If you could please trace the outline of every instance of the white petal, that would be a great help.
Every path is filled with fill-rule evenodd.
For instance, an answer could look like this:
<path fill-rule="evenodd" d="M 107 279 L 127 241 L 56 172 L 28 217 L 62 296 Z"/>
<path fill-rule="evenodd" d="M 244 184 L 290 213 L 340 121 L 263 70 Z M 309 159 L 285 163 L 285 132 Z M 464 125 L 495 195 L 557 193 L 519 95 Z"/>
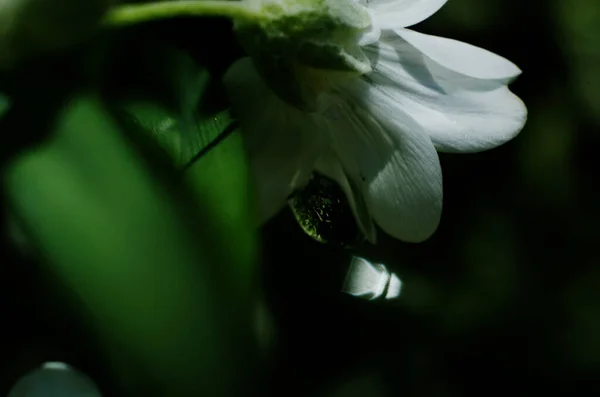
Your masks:
<path fill-rule="evenodd" d="M 263 223 L 276 214 L 286 203 L 289 195 L 307 183 L 320 148 L 318 129 L 310 115 L 296 110 L 279 99 L 263 82 L 254 68 L 249 58 L 245 58 L 234 63 L 223 77 L 236 117 L 240 123 L 256 189 L 259 221 Z"/>
<path fill-rule="evenodd" d="M 390 299 L 394 299 L 399 297 L 401 293 L 402 289 L 402 282 L 400 279 L 395 273 L 391 273 L 389 282 L 388 287 L 385 298 L 389 300 Z"/>
<path fill-rule="evenodd" d="M 349 204 L 360 230 L 369 241 L 374 244 L 376 243 L 376 231 L 370 215 L 360 191 L 353 184 L 348 178 L 347 174 L 343 169 L 338 158 L 332 153 L 328 153 L 321 156 L 317 161 L 315 165 L 315 169 L 324 175 L 336 181 L 347 197 Z"/>
<path fill-rule="evenodd" d="M 373 10 L 368 10 L 371 17 L 372 23 L 369 28 L 369 30 L 365 31 L 361 36 L 358 41 L 358 45 L 362 47 L 363 46 L 369 45 L 377 42 L 381 35 L 381 28 L 377 22 L 375 18 L 376 18 Z"/>
<path fill-rule="evenodd" d="M 510 91 L 502 80 L 487 80 L 469 77 L 446 68 L 424 55 L 409 43 L 395 35 L 388 35 L 377 44 L 365 48 L 365 53 L 375 62 L 374 71 L 368 77 L 371 83 L 389 96 L 396 104 L 397 109 L 405 111 L 418 122 L 430 137 L 437 150 L 451 152 L 475 152 L 489 149 L 502 144 L 516 136 L 522 128 L 526 120 L 527 110 L 522 101 Z"/>
<path fill-rule="evenodd" d="M 464 75 L 480 79 L 497 79 L 506 80 L 511 79 L 521 74 L 521 71 L 516 65 L 504 58 L 487 50 L 465 43 L 451 39 L 428 35 L 417 32 L 407 29 L 398 29 L 394 31 L 403 39 L 431 59 L 444 67 Z"/>
<path fill-rule="evenodd" d="M 376 24 L 382 29 L 393 29 L 411 26 L 416 24 L 428 18 L 439 10 L 448 0 L 368 0 L 369 8 L 374 11 Z"/>
<path fill-rule="evenodd" d="M 357 257 L 353 257 L 347 274 L 342 287 L 342 292 L 349 294 L 353 296 L 365 298 L 371 300 L 377 299 L 383 295 L 389 282 L 390 275 L 385 266 L 378 264 L 374 264 L 362 258 Z"/>
<path fill-rule="evenodd" d="M 440 164 L 434 147 L 429 138 L 415 121 L 400 109 L 396 109 L 396 104 L 379 91 L 359 80 L 354 88 L 346 93 L 353 97 L 355 104 L 339 105 L 344 117 L 331 123 L 330 133 L 334 150 L 342 161 L 344 169 L 350 174 L 355 184 L 361 187 L 370 213 L 378 225 L 389 234 L 403 241 L 418 242 L 426 240 L 436 230 L 440 219 L 442 203 L 442 180 Z"/>

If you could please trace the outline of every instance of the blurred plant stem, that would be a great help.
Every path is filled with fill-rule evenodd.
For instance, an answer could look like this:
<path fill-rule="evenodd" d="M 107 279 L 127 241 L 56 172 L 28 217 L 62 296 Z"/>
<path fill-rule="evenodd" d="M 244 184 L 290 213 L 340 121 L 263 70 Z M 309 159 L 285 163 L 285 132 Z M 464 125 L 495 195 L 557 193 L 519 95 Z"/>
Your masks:
<path fill-rule="evenodd" d="M 190 17 L 194 16 L 203 17 L 217 16 L 233 18 L 239 17 L 246 18 L 250 15 L 248 8 L 245 4 L 239 1 L 218 1 L 203 0 L 199 1 L 178 1 L 174 2 L 164 1 L 159 1 L 150 3 L 136 4 L 128 4 L 115 6 L 108 12 L 103 21 L 106 25 L 113 26 L 124 26 L 161 19 L 176 17 Z"/>

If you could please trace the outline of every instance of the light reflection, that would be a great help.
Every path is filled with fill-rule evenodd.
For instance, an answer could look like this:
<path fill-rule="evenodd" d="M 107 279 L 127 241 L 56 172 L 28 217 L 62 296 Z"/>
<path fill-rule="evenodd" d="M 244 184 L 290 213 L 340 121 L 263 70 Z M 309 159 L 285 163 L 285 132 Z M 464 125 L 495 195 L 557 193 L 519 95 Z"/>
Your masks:
<path fill-rule="evenodd" d="M 47 362 L 42 365 L 42 369 L 54 370 L 58 370 L 69 371 L 73 369 L 67 364 L 62 362 Z"/>
<path fill-rule="evenodd" d="M 9 392 L 8 397 L 103 397 L 95 383 L 86 375 L 63 362 L 48 362 L 20 378 Z"/>
<path fill-rule="evenodd" d="M 389 272 L 385 265 L 381 264 L 374 264 L 363 258 L 357 257 L 353 257 L 342 288 L 342 292 L 357 297 L 370 300 L 375 300 L 384 297 L 384 299 L 394 299 L 400 296 L 402 288 L 402 282 L 398 276 L 394 273 Z"/>
<path fill-rule="evenodd" d="M 390 279 L 388 285 L 388 289 L 386 295 L 386 299 L 393 299 L 399 297 L 401 292 L 402 286 L 402 282 L 399 278 L 395 273 L 391 273 Z"/>

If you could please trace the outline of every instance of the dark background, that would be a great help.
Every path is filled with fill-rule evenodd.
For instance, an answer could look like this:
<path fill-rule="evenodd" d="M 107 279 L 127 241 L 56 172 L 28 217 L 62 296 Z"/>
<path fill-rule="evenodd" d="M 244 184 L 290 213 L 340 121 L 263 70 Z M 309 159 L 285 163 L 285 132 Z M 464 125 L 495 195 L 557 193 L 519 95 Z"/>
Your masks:
<path fill-rule="evenodd" d="M 463 396 L 487 394 L 534 395 L 572 395 L 600 393 L 597 377 L 600 370 L 600 258 L 596 225 L 600 222 L 599 190 L 596 185 L 596 149 L 600 143 L 600 7 L 595 0 L 509 1 L 451 0 L 439 13 L 414 28 L 419 31 L 460 40 L 492 50 L 516 63 L 524 72 L 510 88 L 529 106 L 529 121 L 519 137 L 501 147 L 488 152 L 465 155 L 440 154 L 444 177 L 445 200 L 441 226 L 433 237 L 423 244 L 405 244 L 379 234 L 379 245 L 346 250 L 317 243 L 303 233 L 289 210 L 283 211 L 263 229 L 263 287 L 275 328 L 270 344 L 275 361 L 264 369 L 267 382 L 278 395 L 301 396 L 320 394 L 336 396 Z M 46 360 L 65 361 L 87 372 L 110 396 L 114 383 L 101 352 L 81 320 L 69 310 L 70 294 L 56 287 L 57 281 L 43 268 L 17 254 L 12 245 L 3 240 L 4 265 L 0 277 L 0 311 L 5 337 L 1 346 L 4 374 L 0 388 L 6 391 L 17 378 Z M 384 264 L 404 281 L 402 294 L 396 301 L 376 302 L 363 301 L 339 293 L 350 256 L 356 254 Z M 239 52 L 229 35 L 220 36 L 219 41 L 203 38 L 192 20 L 176 20 L 152 25 L 148 29 L 190 51 L 201 61 L 206 53 L 233 48 L 215 68 L 217 76 Z"/>

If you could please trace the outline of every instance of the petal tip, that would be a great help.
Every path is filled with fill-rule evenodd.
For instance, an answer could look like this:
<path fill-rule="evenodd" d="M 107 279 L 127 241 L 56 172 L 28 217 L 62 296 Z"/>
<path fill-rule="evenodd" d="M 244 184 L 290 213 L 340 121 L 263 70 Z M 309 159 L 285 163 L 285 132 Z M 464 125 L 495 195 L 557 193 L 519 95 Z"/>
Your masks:
<path fill-rule="evenodd" d="M 395 33 L 434 62 L 448 69 L 463 75 L 484 80 L 508 80 L 513 79 L 522 73 L 521 69 L 511 61 L 486 49 L 456 40 L 447 38 L 424 34 L 408 29 L 394 29 Z"/>

